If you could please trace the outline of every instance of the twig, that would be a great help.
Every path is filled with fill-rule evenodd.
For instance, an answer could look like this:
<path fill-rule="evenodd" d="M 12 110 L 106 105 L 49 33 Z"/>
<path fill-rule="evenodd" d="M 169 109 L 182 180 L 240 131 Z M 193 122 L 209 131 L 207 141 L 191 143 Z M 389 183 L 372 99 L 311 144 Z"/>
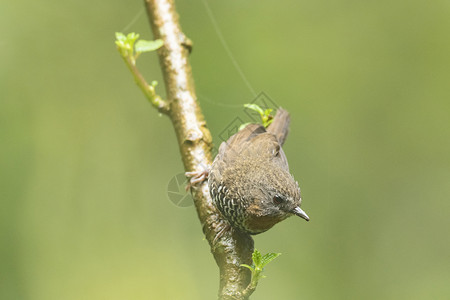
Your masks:
<path fill-rule="evenodd" d="M 149 85 L 144 78 L 137 68 L 135 60 L 131 57 L 127 56 L 122 56 L 125 62 L 132 74 L 134 78 L 136 83 L 143 92 L 144 94 L 154 107 L 161 113 L 168 114 L 169 110 L 169 106 L 167 101 L 163 100 L 160 96 L 156 94 L 155 89 L 156 84 Z"/>

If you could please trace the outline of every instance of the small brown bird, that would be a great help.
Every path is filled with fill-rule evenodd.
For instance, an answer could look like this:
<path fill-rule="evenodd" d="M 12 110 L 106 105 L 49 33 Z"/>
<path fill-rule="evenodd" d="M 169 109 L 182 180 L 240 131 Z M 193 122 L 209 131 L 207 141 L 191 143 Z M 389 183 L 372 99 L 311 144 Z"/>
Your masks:
<path fill-rule="evenodd" d="M 308 221 L 310 217 L 300 208 L 301 202 L 301 196 L 298 184 L 290 173 L 286 156 L 281 147 L 285 141 L 288 131 L 290 119 L 288 112 L 280 108 L 277 113 L 272 123 L 267 130 L 261 125 L 255 124 L 250 124 L 221 144 L 219 151 L 209 171 L 208 182 L 211 196 L 216 207 L 232 227 L 250 234 L 258 234 L 266 231 L 276 224 L 292 215 L 296 215 Z"/>

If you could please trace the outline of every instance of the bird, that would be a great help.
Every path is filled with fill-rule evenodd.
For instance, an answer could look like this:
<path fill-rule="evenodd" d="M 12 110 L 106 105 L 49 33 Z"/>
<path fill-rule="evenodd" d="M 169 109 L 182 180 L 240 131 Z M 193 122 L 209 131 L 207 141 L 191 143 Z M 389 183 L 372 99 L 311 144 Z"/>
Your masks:
<path fill-rule="evenodd" d="M 289 131 L 290 115 L 286 110 L 279 108 L 272 122 L 267 129 L 259 124 L 249 124 L 221 144 L 218 153 L 208 171 L 208 186 L 213 203 L 223 217 L 227 221 L 231 228 L 252 235 L 263 233 L 281 221 L 291 216 L 295 215 L 309 221 L 308 215 L 300 208 L 302 200 L 301 193 L 298 183 L 290 173 L 287 159 L 282 147 Z"/>

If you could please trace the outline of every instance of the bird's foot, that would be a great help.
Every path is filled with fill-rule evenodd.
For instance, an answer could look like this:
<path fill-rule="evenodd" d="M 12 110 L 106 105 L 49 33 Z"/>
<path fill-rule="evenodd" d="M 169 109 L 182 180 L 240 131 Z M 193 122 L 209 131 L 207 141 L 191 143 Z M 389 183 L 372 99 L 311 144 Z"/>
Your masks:
<path fill-rule="evenodd" d="M 190 188 L 199 183 L 201 183 L 207 179 L 209 174 L 210 168 L 211 167 L 207 167 L 202 170 L 198 171 L 187 172 L 185 173 L 186 177 L 191 178 L 186 186 L 186 190 L 187 192 Z"/>

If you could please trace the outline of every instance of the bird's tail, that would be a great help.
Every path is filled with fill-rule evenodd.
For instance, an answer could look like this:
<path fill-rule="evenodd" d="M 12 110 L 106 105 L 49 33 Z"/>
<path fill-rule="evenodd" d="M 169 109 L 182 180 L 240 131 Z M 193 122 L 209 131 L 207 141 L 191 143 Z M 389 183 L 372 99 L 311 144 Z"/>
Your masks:
<path fill-rule="evenodd" d="M 267 129 L 267 131 L 275 135 L 277 138 L 281 146 L 283 145 L 287 137 L 289 131 L 290 117 L 289 113 L 285 110 L 279 107 L 273 121 Z"/>

